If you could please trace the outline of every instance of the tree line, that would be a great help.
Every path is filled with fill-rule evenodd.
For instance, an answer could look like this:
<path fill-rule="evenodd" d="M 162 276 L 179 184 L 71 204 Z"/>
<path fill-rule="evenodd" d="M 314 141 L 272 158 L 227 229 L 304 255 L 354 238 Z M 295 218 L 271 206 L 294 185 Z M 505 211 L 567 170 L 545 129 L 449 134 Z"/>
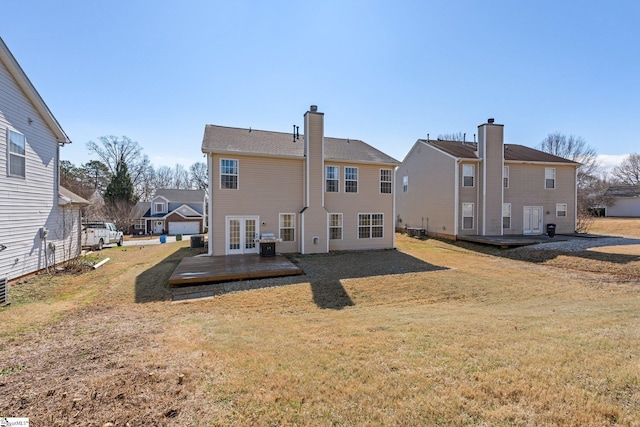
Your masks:
<path fill-rule="evenodd" d="M 154 168 L 148 157 L 137 142 L 127 137 L 104 136 L 95 141 L 88 141 L 87 146 L 89 153 L 95 155 L 98 160 L 92 160 L 78 166 L 67 160 L 60 161 L 60 184 L 71 191 L 87 199 L 91 199 L 97 193 L 99 201 L 87 209 L 87 219 L 103 219 L 112 221 L 120 228 L 127 229 L 139 216 L 135 209 L 138 201 L 151 201 L 156 189 L 180 189 L 207 190 L 207 165 L 203 162 L 197 162 L 187 168 L 177 163 L 175 167 L 163 166 Z"/>
<path fill-rule="evenodd" d="M 136 201 L 150 201 L 156 189 L 186 189 L 207 190 L 207 165 L 203 162 L 197 162 L 186 168 L 182 164 L 177 164 L 173 167 L 165 166 L 154 168 L 147 155 L 142 153 L 142 149 L 137 142 L 127 137 L 104 136 L 99 138 L 97 142 L 91 141 L 86 144 L 91 154 L 95 154 L 98 160 L 91 160 L 84 164 L 76 165 L 67 160 L 61 160 L 60 165 L 60 181 L 62 185 L 77 194 L 85 198 L 91 197 L 97 190 L 101 196 L 104 196 L 108 186 L 117 175 L 119 169 L 126 167 Z"/>

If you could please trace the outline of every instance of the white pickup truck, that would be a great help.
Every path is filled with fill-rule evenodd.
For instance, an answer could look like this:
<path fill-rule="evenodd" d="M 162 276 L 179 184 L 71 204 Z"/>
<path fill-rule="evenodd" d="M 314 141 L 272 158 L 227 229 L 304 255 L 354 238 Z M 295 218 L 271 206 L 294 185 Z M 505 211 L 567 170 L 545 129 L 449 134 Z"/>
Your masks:
<path fill-rule="evenodd" d="M 83 247 L 90 247 L 97 250 L 101 250 L 106 245 L 115 243 L 119 246 L 122 246 L 123 242 L 123 235 L 122 231 L 117 230 L 116 226 L 112 223 L 99 221 L 101 222 L 91 222 L 83 223 L 82 228 L 81 242 Z"/>

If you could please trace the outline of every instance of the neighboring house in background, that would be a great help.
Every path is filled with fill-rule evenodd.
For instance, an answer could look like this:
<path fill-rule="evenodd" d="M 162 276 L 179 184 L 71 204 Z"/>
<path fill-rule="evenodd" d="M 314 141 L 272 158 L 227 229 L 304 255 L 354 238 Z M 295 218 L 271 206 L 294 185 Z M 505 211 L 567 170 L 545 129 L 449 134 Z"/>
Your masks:
<path fill-rule="evenodd" d="M 450 141 L 418 140 L 397 170 L 396 191 L 397 226 L 424 229 L 430 235 L 437 235 L 452 239 L 462 236 L 489 236 L 539 234 L 545 233 L 547 224 L 556 224 L 556 233 L 574 233 L 576 229 L 577 201 L 576 171 L 578 163 L 527 147 L 503 142 L 503 125 L 495 124 L 490 118 L 488 123 L 478 126 L 478 144 Z"/>
<path fill-rule="evenodd" d="M 207 225 L 207 196 L 205 190 L 158 189 L 150 202 L 139 202 L 136 207 L 136 212 L 134 217 L 139 218 L 129 230 L 129 234 L 199 234 L 204 232 Z"/>
<path fill-rule="evenodd" d="M 609 187 L 605 193 L 604 197 L 612 200 L 612 205 L 605 207 L 605 216 L 610 217 L 640 217 L 640 185 L 619 185 Z"/>
<path fill-rule="evenodd" d="M 283 241 L 277 244 L 276 251 L 283 253 L 326 253 L 333 250 L 381 249 L 394 247 L 393 179 L 398 161 L 359 140 L 330 138 L 324 136 L 324 114 L 317 111 L 315 105 L 304 116 L 304 135 L 209 125 L 205 127 L 202 149 L 208 160 L 210 199 L 209 255 L 224 255 L 258 253 L 259 248 L 255 241 L 262 234 L 271 233 Z"/>
<path fill-rule="evenodd" d="M 78 256 L 81 250 L 80 243 L 81 222 L 80 210 L 88 201 L 59 186 L 59 148 L 71 142 L 2 39 L 0 37 L 0 281 L 15 279 L 50 267 Z"/>

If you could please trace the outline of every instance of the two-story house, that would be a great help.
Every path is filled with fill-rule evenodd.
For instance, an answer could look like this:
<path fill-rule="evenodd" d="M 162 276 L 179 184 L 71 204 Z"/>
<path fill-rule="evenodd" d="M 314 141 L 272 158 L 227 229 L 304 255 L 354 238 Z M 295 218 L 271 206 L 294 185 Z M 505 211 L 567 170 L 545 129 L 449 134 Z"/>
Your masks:
<path fill-rule="evenodd" d="M 76 257 L 80 254 L 81 208 L 88 204 L 86 200 L 59 186 L 59 148 L 71 142 L 68 137 L 2 39 L 0 39 L 0 283 L 39 271 Z"/>
<path fill-rule="evenodd" d="M 426 230 L 429 235 L 437 235 L 453 239 L 459 236 L 488 236 L 545 234 L 547 224 L 555 224 L 556 233 L 574 233 L 576 229 L 577 211 L 577 197 L 576 174 L 578 163 L 530 148 L 514 144 L 504 144 L 504 127 L 491 119 L 478 127 L 478 143 L 418 139 L 397 170 L 396 199 L 397 218 L 395 223 L 399 228 L 412 227 Z"/>
<path fill-rule="evenodd" d="M 131 234 L 199 234 L 204 232 L 207 225 L 206 207 L 208 198 L 205 190 L 161 189 L 156 189 L 154 196 L 150 202 L 139 202 L 136 207 L 136 212 L 139 217 L 134 223 L 130 231 Z"/>
<path fill-rule="evenodd" d="M 381 249 L 394 247 L 394 212 L 393 183 L 394 171 L 400 162 L 359 140 L 324 137 L 324 115 L 313 106 L 304 114 L 304 134 L 276 132 L 209 125 L 205 127 L 202 150 L 208 157 L 210 204 L 209 255 L 256 254 L 259 250 L 256 239 L 266 232 L 281 240 L 277 245 L 277 251 L 283 253 L 325 253 L 335 250 Z"/>

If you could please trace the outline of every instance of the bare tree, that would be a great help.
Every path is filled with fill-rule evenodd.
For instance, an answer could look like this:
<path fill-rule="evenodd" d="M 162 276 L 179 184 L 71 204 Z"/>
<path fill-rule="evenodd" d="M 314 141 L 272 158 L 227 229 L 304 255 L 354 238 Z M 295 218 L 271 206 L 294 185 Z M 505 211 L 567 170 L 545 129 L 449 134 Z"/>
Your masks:
<path fill-rule="evenodd" d="M 197 162 L 192 164 L 190 168 L 190 174 L 192 186 L 196 189 L 203 190 L 208 190 L 208 174 L 207 165 L 203 162 Z"/>
<path fill-rule="evenodd" d="M 580 163 L 581 165 L 578 169 L 578 187 L 581 188 L 587 187 L 590 179 L 598 174 L 599 164 L 596 151 L 593 147 L 589 146 L 582 137 L 571 135 L 567 136 L 558 132 L 548 135 L 539 145 L 540 150 L 566 159 Z"/>
<path fill-rule="evenodd" d="M 630 185 L 640 185 L 640 154 L 636 153 L 632 153 L 621 162 L 621 164 L 613 168 L 611 174 L 614 179 L 622 183 Z"/>
<path fill-rule="evenodd" d="M 174 173 L 172 168 L 167 166 L 161 166 L 156 170 L 155 183 L 155 189 L 161 189 L 172 188 L 174 180 Z"/>
<path fill-rule="evenodd" d="M 466 139 L 465 134 L 462 132 L 455 132 L 457 133 L 443 134 L 439 134 L 437 137 L 438 140 L 449 141 L 457 141 L 464 142 Z"/>
<path fill-rule="evenodd" d="M 127 230 L 133 225 L 138 218 L 136 218 L 136 204 L 124 199 L 122 200 L 117 200 L 104 206 L 104 211 L 107 218 L 115 224 L 118 229 Z"/>
<path fill-rule="evenodd" d="M 154 194 L 156 187 L 156 183 L 157 179 L 155 170 L 151 164 L 150 164 L 144 169 L 142 178 L 139 183 L 136 187 L 136 193 L 138 196 L 140 201 L 150 201 Z"/>
<path fill-rule="evenodd" d="M 174 171 L 174 189 L 191 189 L 189 174 L 187 170 L 180 164 L 176 164 Z"/>
<path fill-rule="evenodd" d="M 142 154 L 142 148 L 137 142 L 125 136 L 119 138 L 115 136 L 103 136 L 98 139 L 99 143 L 92 141 L 87 142 L 87 147 L 90 153 L 96 154 L 99 158 L 107 167 L 112 176 L 116 174 L 120 163 L 126 164 L 128 172 L 134 187 L 138 185 L 144 174 L 145 169 L 150 165 L 150 161 L 147 156 Z"/>

